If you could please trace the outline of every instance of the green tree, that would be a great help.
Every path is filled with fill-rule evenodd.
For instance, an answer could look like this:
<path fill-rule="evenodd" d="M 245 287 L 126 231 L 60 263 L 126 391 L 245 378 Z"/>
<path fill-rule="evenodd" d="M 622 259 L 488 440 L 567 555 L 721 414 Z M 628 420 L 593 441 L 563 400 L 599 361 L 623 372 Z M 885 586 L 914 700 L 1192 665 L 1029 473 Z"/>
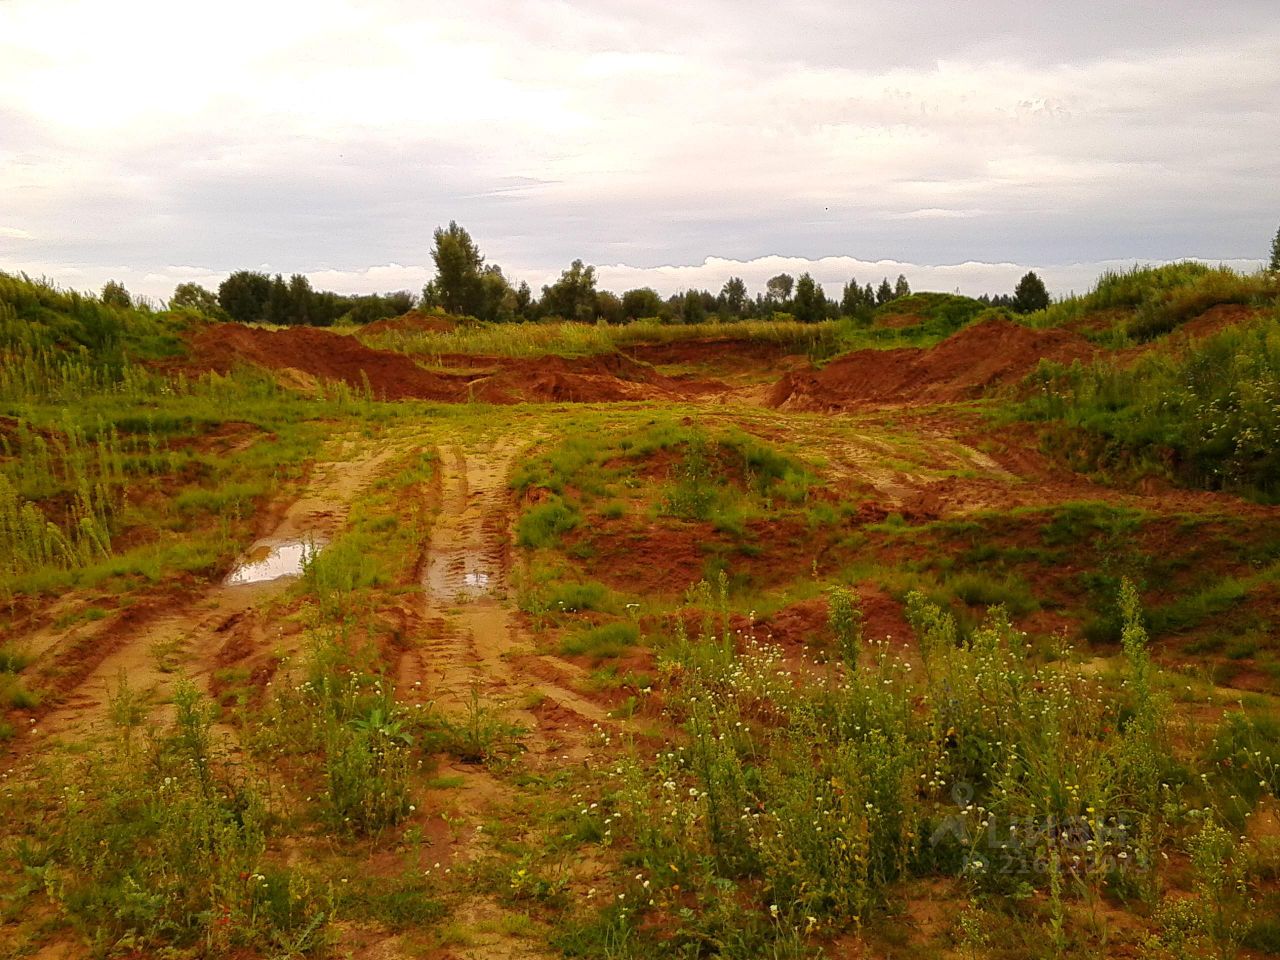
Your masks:
<path fill-rule="evenodd" d="M 483 268 L 480 275 L 480 301 L 470 313 L 480 319 L 491 322 L 509 322 L 515 318 L 515 296 L 500 267 L 496 265 L 490 265 Z"/>
<path fill-rule="evenodd" d="M 624 320 L 622 300 L 616 295 L 609 291 L 597 291 L 595 311 L 598 317 L 611 324 L 621 324 Z"/>
<path fill-rule="evenodd" d="M 244 323 L 257 322 L 263 319 L 271 289 L 271 280 L 265 274 L 249 271 L 238 271 L 233 273 L 218 286 L 218 302 L 221 307 L 232 320 Z"/>
<path fill-rule="evenodd" d="M 313 324 L 317 322 L 313 314 L 313 305 L 314 293 L 309 280 L 305 275 L 295 274 L 290 277 L 288 288 L 288 294 L 290 321 L 295 324 Z"/>
<path fill-rule="evenodd" d="M 483 312 L 486 293 L 482 272 L 484 259 L 467 231 L 451 220 L 447 228 L 437 228 L 434 233 L 434 245 L 431 255 L 436 267 L 436 276 L 431 285 L 433 302 L 452 314 L 478 316 Z"/>
<path fill-rule="evenodd" d="M 877 305 L 883 305 L 891 301 L 894 297 L 893 289 L 890 285 L 886 276 L 876 291 L 875 299 Z"/>
<path fill-rule="evenodd" d="M 910 287 L 904 274 L 900 274 L 896 281 L 894 289 L 894 299 L 909 296 L 911 293 Z"/>
<path fill-rule="evenodd" d="M 514 303 L 516 316 L 521 319 L 535 319 L 536 306 L 530 286 L 526 281 L 521 280 L 514 292 Z"/>
<path fill-rule="evenodd" d="M 546 314 L 569 320 L 591 322 L 595 316 L 596 273 L 593 266 L 584 266 L 583 261 L 579 259 L 574 261 L 555 283 L 543 288 L 542 307 Z"/>
<path fill-rule="evenodd" d="M 874 292 L 868 300 L 867 293 L 858 283 L 854 277 L 843 287 L 840 305 L 841 316 L 854 317 L 864 314 L 869 308 L 874 306 Z"/>
<path fill-rule="evenodd" d="M 1272 242 L 1269 269 L 1272 271 L 1280 271 L 1280 228 L 1278 228 L 1275 236 Z"/>
<path fill-rule="evenodd" d="M 766 297 L 781 307 L 786 307 L 791 299 L 794 282 L 793 276 L 783 273 L 770 278 L 766 283 Z"/>
<path fill-rule="evenodd" d="M 288 287 L 281 274 L 277 274 L 271 279 L 264 314 L 265 322 L 277 325 L 290 325 L 293 321 L 292 306 Z"/>
<path fill-rule="evenodd" d="M 806 323 L 818 322 L 826 318 L 827 301 L 821 285 L 816 283 L 808 272 L 802 274 L 796 284 L 792 308 L 792 312 L 798 321 Z"/>
<path fill-rule="evenodd" d="M 736 319 L 743 316 L 747 302 L 747 291 L 745 283 L 740 277 L 730 277 L 723 286 L 719 296 L 719 304 L 725 316 Z"/>
<path fill-rule="evenodd" d="M 177 285 L 169 302 L 170 309 L 181 309 L 194 311 L 210 318 L 222 319 L 225 315 L 218 303 L 217 296 L 211 291 L 196 283 L 183 283 Z"/>
<path fill-rule="evenodd" d="M 1013 300 L 1013 310 L 1018 313 L 1025 314 L 1044 309 L 1049 306 L 1050 298 L 1044 283 L 1035 272 L 1030 271 L 1022 277 L 1014 291 Z"/>
<path fill-rule="evenodd" d="M 622 314 L 627 321 L 643 318 L 658 317 L 662 311 L 663 303 L 661 296 L 651 288 L 645 287 L 626 291 L 622 296 Z"/>
<path fill-rule="evenodd" d="M 114 280 L 110 280 L 103 286 L 100 298 L 103 304 L 126 309 L 133 307 L 133 301 L 131 296 L 124 285 Z"/>
<path fill-rule="evenodd" d="M 687 324 L 702 323 L 706 318 L 706 312 L 703 297 L 700 291 L 691 289 L 687 291 L 680 297 L 679 310 L 681 320 Z"/>

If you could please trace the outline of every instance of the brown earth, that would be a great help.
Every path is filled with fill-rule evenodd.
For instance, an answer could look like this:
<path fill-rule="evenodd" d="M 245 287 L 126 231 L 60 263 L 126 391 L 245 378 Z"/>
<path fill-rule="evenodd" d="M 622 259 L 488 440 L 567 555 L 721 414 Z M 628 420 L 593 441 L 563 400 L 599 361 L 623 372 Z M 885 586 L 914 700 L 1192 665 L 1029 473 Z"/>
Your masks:
<path fill-rule="evenodd" d="M 465 385 L 426 370 L 403 354 L 369 348 L 353 337 L 310 327 L 297 327 L 275 331 L 238 324 L 216 324 L 201 328 L 191 340 L 192 362 L 197 368 L 226 374 L 237 365 L 248 364 L 275 371 L 293 370 L 318 379 L 340 381 L 359 389 L 367 382 L 376 397 L 391 400 L 412 398 L 447 401 L 465 399 Z"/>
<path fill-rule="evenodd" d="M 372 322 L 361 327 L 361 333 L 372 335 L 388 333 L 449 333 L 457 327 L 458 320 L 451 316 L 426 313 L 418 310 L 412 310 L 402 315 Z"/>
<path fill-rule="evenodd" d="M 1013 382 L 1029 374 L 1042 359 L 1064 362 L 1090 359 L 1097 351 L 1080 336 L 1060 330 L 1035 330 L 999 318 L 969 326 L 930 349 L 902 348 L 887 350 L 861 350 L 839 357 L 823 367 L 788 373 L 777 383 L 768 400 L 769 406 L 789 410 L 834 410 L 857 407 L 940 403 L 975 398 L 991 386 Z"/>
<path fill-rule="evenodd" d="M 686 382 L 664 375 L 648 365 L 619 354 L 603 354 L 572 359 L 552 355 L 530 359 L 491 358 L 493 372 L 471 381 L 474 400 L 493 403 L 528 402 L 604 402 L 658 400 L 676 401 L 715 391 L 722 386 L 714 383 Z M 471 357 L 466 360 L 473 365 L 477 358 Z"/>
<path fill-rule="evenodd" d="M 703 338 L 652 344 L 640 344 L 623 349 L 626 355 L 641 362 L 657 365 L 694 365 L 715 370 L 740 371 L 792 365 L 797 358 L 803 359 L 804 354 L 780 343 L 732 338 Z"/>
<path fill-rule="evenodd" d="M 618 353 L 573 359 L 551 356 L 530 359 L 457 357 L 468 370 L 455 373 L 426 370 L 405 354 L 369 347 L 353 337 L 309 327 L 270 330 L 237 324 L 218 324 L 203 327 L 190 339 L 191 355 L 186 365 L 199 371 L 211 370 L 224 374 L 242 363 L 271 370 L 286 387 L 306 391 L 317 390 L 321 381 L 340 381 L 356 389 L 368 388 L 378 400 L 418 399 L 455 403 L 475 401 L 499 404 L 530 402 L 561 402 L 584 403 L 652 400 L 679 401 L 725 389 L 721 383 L 677 380 Z"/>

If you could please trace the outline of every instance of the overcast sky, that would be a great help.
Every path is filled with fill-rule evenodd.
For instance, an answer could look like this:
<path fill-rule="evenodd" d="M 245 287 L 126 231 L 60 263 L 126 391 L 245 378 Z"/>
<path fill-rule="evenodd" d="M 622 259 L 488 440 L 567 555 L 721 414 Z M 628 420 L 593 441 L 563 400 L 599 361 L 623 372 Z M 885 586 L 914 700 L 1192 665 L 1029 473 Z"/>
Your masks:
<path fill-rule="evenodd" d="M 791 4 L 737 0 L 378 2 L 227 0 L 216 5 L 133 1 L 0 0 L 0 270 L 22 270 L 85 289 L 117 277 L 135 292 L 166 298 L 180 280 L 215 284 L 234 268 L 308 273 L 319 286 L 351 292 L 419 287 L 429 278 L 432 229 L 456 218 L 509 276 L 540 286 L 577 256 L 597 265 L 604 287 L 718 287 L 734 272 L 755 289 L 779 269 L 812 270 L 833 294 L 850 274 L 865 282 L 903 271 L 917 288 L 1007 291 L 1028 266 L 1040 271 L 1056 294 L 1087 287 L 1102 263 L 1198 258 L 1255 266 L 1280 224 L 1280 19 L 1275 0 L 1094 2 L 822 0 Z"/>

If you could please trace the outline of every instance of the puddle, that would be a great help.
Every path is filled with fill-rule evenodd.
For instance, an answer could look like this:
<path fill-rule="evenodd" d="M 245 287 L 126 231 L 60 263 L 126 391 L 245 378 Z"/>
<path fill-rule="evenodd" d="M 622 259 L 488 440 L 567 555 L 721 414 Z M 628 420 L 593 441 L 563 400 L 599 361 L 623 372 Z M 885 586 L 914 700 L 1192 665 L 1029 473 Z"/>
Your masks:
<path fill-rule="evenodd" d="M 498 585 L 498 577 L 494 562 L 482 555 L 467 551 L 450 550 L 433 555 L 429 559 L 423 585 L 428 595 L 444 602 L 475 599 L 492 594 Z"/>
<path fill-rule="evenodd" d="M 253 546 L 244 559 L 223 582 L 227 585 L 240 585 L 266 582 L 285 577 L 295 577 L 301 575 L 305 563 L 323 547 L 323 541 L 307 540 L 287 540 L 277 542 L 261 541 Z"/>

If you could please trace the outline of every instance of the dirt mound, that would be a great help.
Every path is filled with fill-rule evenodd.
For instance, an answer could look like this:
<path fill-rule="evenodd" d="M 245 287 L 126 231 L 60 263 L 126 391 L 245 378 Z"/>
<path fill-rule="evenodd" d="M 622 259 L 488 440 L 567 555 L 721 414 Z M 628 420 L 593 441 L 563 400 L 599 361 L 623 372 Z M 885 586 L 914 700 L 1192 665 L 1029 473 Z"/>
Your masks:
<path fill-rule="evenodd" d="M 685 399 L 723 388 L 720 384 L 688 382 L 669 377 L 620 353 L 571 359 L 553 356 L 532 359 L 468 358 L 471 371 L 435 372 L 425 369 L 405 354 L 368 347 L 355 338 L 308 326 L 275 331 L 235 324 L 218 324 L 201 328 L 191 340 L 192 367 L 226 373 L 238 364 L 250 364 L 273 371 L 284 386 L 306 392 L 318 390 L 322 381 L 341 381 L 361 390 L 367 385 L 377 399 L 421 399 L 445 402 L 484 402 L 502 404 L 525 402 L 568 402 L 583 403 Z M 484 359 L 483 369 L 475 369 L 477 359 Z"/>
<path fill-rule="evenodd" d="M 297 327 L 275 331 L 235 324 L 219 324 L 202 328 L 191 341 L 193 359 L 199 368 L 225 373 L 238 364 L 247 363 L 275 371 L 292 371 L 286 378 L 294 385 L 307 384 L 310 378 L 343 382 L 361 390 L 367 382 L 375 397 L 393 400 L 411 398 L 458 402 L 467 398 L 466 384 L 425 370 L 403 354 L 369 348 L 353 337 L 310 327 Z"/>
<path fill-rule="evenodd" d="M 412 310 L 400 316 L 374 321 L 360 328 L 362 333 L 373 335 L 389 333 L 422 333 L 426 332 L 447 333 L 455 329 L 458 322 L 455 318 L 444 315 L 426 313 L 418 310 Z"/>
<path fill-rule="evenodd" d="M 555 356 L 526 359 L 491 358 L 495 371 L 472 382 L 473 397 L 478 401 L 497 402 L 608 402 L 652 400 L 679 400 L 715 389 L 716 385 L 684 382 L 664 375 L 649 366 L 619 354 L 604 354 L 572 359 Z"/>
<path fill-rule="evenodd" d="M 625 349 L 626 354 L 633 359 L 652 364 L 703 366 L 734 369 L 774 363 L 788 356 L 803 355 L 803 351 L 789 348 L 786 344 L 741 338 L 703 338 L 648 344 L 639 344 Z"/>
<path fill-rule="evenodd" d="M 878 406 L 937 403 L 975 398 L 991 386 L 1020 380 L 1044 358 L 1064 362 L 1089 359 L 1096 350 L 1080 336 L 1058 329 L 1036 330 L 1002 319 L 991 319 L 966 328 L 930 349 L 906 348 L 856 351 L 836 359 L 820 369 L 809 369 L 786 374 L 774 388 L 767 403 L 774 408 L 806 410 L 832 410 L 858 406 Z"/>

